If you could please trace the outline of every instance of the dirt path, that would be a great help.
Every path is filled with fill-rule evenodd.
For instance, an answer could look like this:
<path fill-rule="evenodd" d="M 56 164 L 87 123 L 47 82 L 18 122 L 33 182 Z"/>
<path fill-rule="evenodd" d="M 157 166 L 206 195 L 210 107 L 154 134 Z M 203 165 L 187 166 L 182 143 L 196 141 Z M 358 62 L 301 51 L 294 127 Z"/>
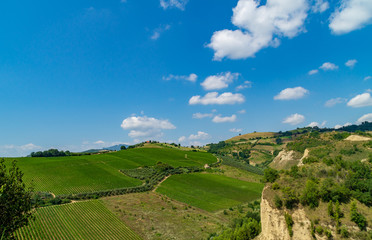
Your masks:
<path fill-rule="evenodd" d="M 154 192 L 155 192 L 160 185 L 167 179 L 172 175 L 167 175 L 169 176 L 166 176 L 163 180 L 158 183 L 156 187 L 151 191 Z"/>

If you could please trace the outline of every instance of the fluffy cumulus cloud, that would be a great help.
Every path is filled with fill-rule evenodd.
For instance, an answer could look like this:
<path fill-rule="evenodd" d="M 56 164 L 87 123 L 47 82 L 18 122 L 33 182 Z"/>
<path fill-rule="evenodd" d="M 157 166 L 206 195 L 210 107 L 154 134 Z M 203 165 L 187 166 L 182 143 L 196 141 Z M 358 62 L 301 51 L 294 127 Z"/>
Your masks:
<path fill-rule="evenodd" d="M 196 74 L 192 73 L 189 75 L 175 75 L 171 74 L 167 76 L 164 76 L 163 79 L 164 80 L 168 81 L 173 80 L 184 80 L 192 82 L 196 82 L 196 81 L 198 77 Z"/>
<path fill-rule="evenodd" d="M 208 133 L 207 133 L 200 131 L 199 130 L 197 134 L 191 134 L 188 139 L 191 140 L 205 140 L 211 137 L 210 136 Z"/>
<path fill-rule="evenodd" d="M 142 116 L 132 116 L 123 120 L 121 127 L 125 130 L 130 130 L 129 134 L 127 135 L 133 138 L 139 138 L 141 139 L 151 137 L 159 137 L 163 135 L 162 130 L 169 130 L 177 128 L 168 120 L 160 120 L 152 117 Z"/>
<path fill-rule="evenodd" d="M 352 125 L 353 124 L 348 122 L 343 125 L 337 125 L 333 128 L 337 129 L 348 126 Z"/>
<path fill-rule="evenodd" d="M 335 12 L 331 15 L 329 27 L 333 33 L 339 35 L 348 33 L 355 30 L 360 29 L 367 25 L 372 23 L 372 0 L 342 0 L 339 8 L 335 10 Z"/>
<path fill-rule="evenodd" d="M 338 68 L 338 66 L 333 63 L 329 62 L 326 62 L 322 64 L 319 68 L 325 71 L 330 71 L 337 70 Z"/>
<path fill-rule="evenodd" d="M 372 98 L 370 94 L 371 93 L 365 93 L 358 95 L 351 99 L 347 104 L 347 106 L 353 107 L 356 108 L 361 107 L 372 106 Z"/>
<path fill-rule="evenodd" d="M 213 117 L 213 114 L 211 113 L 194 113 L 192 117 L 192 118 L 197 119 L 209 118 Z"/>
<path fill-rule="evenodd" d="M 225 29 L 214 33 L 208 46 L 214 50 L 214 60 L 220 60 L 226 57 L 232 59 L 242 59 L 254 56 L 259 50 L 270 46 L 277 47 L 280 43 L 279 38 L 285 37 L 292 38 L 304 31 L 304 22 L 307 17 L 307 12 L 309 8 L 307 0 L 267 0 L 266 5 L 260 5 L 259 0 L 239 0 L 237 5 L 233 10 L 232 23 L 240 29 L 234 30 Z"/>
<path fill-rule="evenodd" d="M 188 0 L 160 0 L 160 6 L 165 10 L 169 8 L 177 8 L 183 11 L 184 10 L 186 5 L 188 2 Z"/>
<path fill-rule="evenodd" d="M 222 73 L 215 75 L 210 76 L 205 79 L 201 84 L 202 87 L 206 90 L 217 90 L 225 88 L 227 88 L 229 85 L 231 83 L 238 78 L 240 74 L 239 73 L 235 73 L 227 72 L 226 73 Z"/>
<path fill-rule="evenodd" d="M 233 122 L 235 122 L 237 118 L 238 117 L 234 114 L 231 116 L 224 116 L 226 117 L 219 116 L 215 116 L 212 120 L 213 122 L 218 123 Z"/>
<path fill-rule="evenodd" d="M 358 124 L 368 121 L 366 122 L 372 122 L 372 113 L 368 113 L 370 114 L 366 114 L 359 118 L 357 121 Z"/>
<path fill-rule="evenodd" d="M 283 123 L 293 125 L 297 125 L 305 121 L 305 117 L 303 115 L 296 113 L 294 114 L 293 114 L 289 116 L 283 120 Z"/>
<path fill-rule="evenodd" d="M 357 62 L 357 60 L 355 59 L 351 59 L 349 60 L 345 63 L 345 67 L 346 66 L 350 68 L 353 68 Z"/>
<path fill-rule="evenodd" d="M 233 128 L 228 131 L 235 133 L 239 133 L 242 132 L 242 129 Z"/>
<path fill-rule="evenodd" d="M 296 87 L 294 88 L 287 88 L 283 90 L 277 95 L 273 98 L 276 100 L 294 100 L 302 98 L 310 92 L 306 89 L 302 87 Z"/>
<path fill-rule="evenodd" d="M 191 134 L 189 137 L 183 136 L 178 139 L 178 142 L 188 145 L 195 145 L 199 146 L 203 145 L 200 141 L 206 140 L 212 137 L 207 133 L 202 131 L 198 131 L 197 134 Z"/>
<path fill-rule="evenodd" d="M 323 121 L 321 124 L 317 122 L 312 122 L 307 126 L 310 127 L 324 127 L 327 122 L 328 121 Z"/>
<path fill-rule="evenodd" d="M 203 98 L 199 95 L 191 97 L 188 104 L 193 105 L 199 104 L 206 105 L 211 105 L 216 104 L 221 105 L 228 104 L 232 105 L 233 104 L 244 103 L 245 99 L 243 95 L 238 93 L 234 94 L 230 92 L 226 92 L 219 95 L 217 92 L 209 92 L 211 93 L 207 93 Z"/>
<path fill-rule="evenodd" d="M 32 143 L 28 143 L 30 144 L 20 145 L 6 145 L 0 146 L 0 149 L 1 157 L 17 157 L 26 156 L 30 154 L 31 152 L 43 150 L 41 149 L 43 148 Z"/>
<path fill-rule="evenodd" d="M 240 91 L 245 89 L 253 87 L 252 86 L 252 82 L 248 81 L 244 81 L 244 83 L 236 87 L 236 91 Z"/>
<path fill-rule="evenodd" d="M 321 13 L 327 10 L 328 8 L 329 10 L 329 2 L 327 1 L 320 0 L 316 0 L 314 5 L 312 7 L 312 11 L 315 13 Z"/>
<path fill-rule="evenodd" d="M 347 99 L 343 98 L 334 98 L 332 99 L 331 99 L 327 101 L 326 100 L 325 106 L 328 107 L 332 107 L 336 105 L 337 104 L 343 103 L 347 101 Z"/>
<path fill-rule="evenodd" d="M 311 70 L 307 73 L 310 75 L 314 75 L 318 73 L 320 71 L 316 69 L 313 70 Z"/>

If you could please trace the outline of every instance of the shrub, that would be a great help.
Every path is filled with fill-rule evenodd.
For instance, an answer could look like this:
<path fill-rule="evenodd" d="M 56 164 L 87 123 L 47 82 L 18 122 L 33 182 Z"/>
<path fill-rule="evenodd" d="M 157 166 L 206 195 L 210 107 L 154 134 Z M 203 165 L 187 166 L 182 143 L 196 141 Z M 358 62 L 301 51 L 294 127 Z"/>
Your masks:
<path fill-rule="evenodd" d="M 279 178 L 279 174 L 277 170 L 267 167 L 264 171 L 264 179 L 263 177 L 264 182 L 269 182 L 273 183 L 274 182 Z"/>
<path fill-rule="evenodd" d="M 324 232 L 327 238 L 328 240 L 329 238 L 329 240 L 333 238 L 331 231 L 328 229 L 327 228 Z"/>
<path fill-rule="evenodd" d="M 347 226 L 342 226 L 340 230 L 340 234 L 342 238 L 348 238 L 349 237 L 349 233 L 346 227 Z"/>
<path fill-rule="evenodd" d="M 361 231 L 366 230 L 367 225 L 367 221 L 365 217 L 362 214 L 358 212 L 356 207 L 356 203 L 354 200 L 351 204 L 351 210 L 350 208 L 351 216 L 351 221 L 352 221 L 357 224 Z"/>
<path fill-rule="evenodd" d="M 320 235 L 322 235 L 324 231 L 323 227 L 319 226 L 318 225 L 315 229 L 316 232 Z"/>
<path fill-rule="evenodd" d="M 284 204 L 287 209 L 291 209 L 295 207 L 298 204 L 299 200 L 294 191 L 294 190 L 289 187 L 286 187 L 282 189 L 283 194 L 283 198 Z"/>
<path fill-rule="evenodd" d="M 289 233 L 289 234 L 292 238 L 293 234 L 293 225 L 294 223 L 292 218 L 291 215 L 290 215 L 287 213 L 285 213 L 285 219 L 286 223 Z"/>
<path fill-rule="evenodd" d="M 306 186 L 300 198 L 301 202 L 301 204 L 310 206 L 310 208 L 314 208 L 318 207 L 319 203 L 319 197 L 318 184 L 311 180 L 309 180 L 306 182 Z"/>
<path fill-rule="evenodd" d="M 272 189 L 275 190 L 276 190 L 280 189 L 280 185 L 276 182 L 272 185 Z"/>
<path fill-rule="evenodd" d="M 279 196 L 277 195 L 275 195 L 274 199 L 275 207 L 279 209 L 282 208 L 283 204 L 283 202 Z"/>

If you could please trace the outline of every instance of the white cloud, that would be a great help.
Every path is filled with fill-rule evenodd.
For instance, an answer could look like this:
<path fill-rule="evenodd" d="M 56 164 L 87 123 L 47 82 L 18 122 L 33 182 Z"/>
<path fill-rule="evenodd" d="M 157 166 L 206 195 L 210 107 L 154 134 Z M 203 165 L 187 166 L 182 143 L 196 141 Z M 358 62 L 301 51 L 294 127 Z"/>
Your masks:
<path fill-rule="evenodd" d="M 186 141 L 187 138 L 185 136 L 181 136 L 178 140 L 178 142 L 182 142 Z"/>
<path fill-rule="evenodd" d="M 329 26 L 332 32 L 337 35 L 345 34 L 355 30 L 360 29 L 372 23 L 372 0 L 342 0 L 339 8 L 332 14 L 330 18 L 330 22 Z"/>
<path fill-rule="evenodd" d="M 310 127 L 324 127 L 326 125 L 327 121 L 323 121 L 320 125 L 318 122 L 312 122 L 307 126 Z"/>
<path fill-rule="evenodd" d="M 248 81 L 244 81 L 244 83 L 236 87 L 236 91 L 239 91 L 247 88 L 251 88 L 252 86 L 252 82 Z"/>
<path fill-rule="evenodd" d="M 206 90 L 217 90 L 225 88 L 227 88 L 229 85 L 231 83 L 239 77 L 241 75 L 238 73 L 225 72 L 227 73 L 222 73 L 215 75 L 210 76 L 205 79 L 201 84 L 202 87 Z"/>
<path fill-rule="evenodd" d="M 177 128 L 172 124 L 172 123 L 167 120 L 160 120 L 152 117 L 142 116 L 132 116 L 123 120 L 121 127 L 126 130 L 130 130 L 129 134 L 127 135 L 133 138 L 137 138 L 155 137 L 159 137 L 163 135 L 162 130 L 169 130 Z"/>
<path fill-rule="evenodd" d="M 345 63 L 345 67 L 346 66 L 350 68 L 353 68 L 357 62 L 357 60 L 355 59 L 351 59 L 349 60 Z"/>
<path fill-rule="evenodd" d="M 294 88 L 287 88 L 283 90 L 277 95 L 273 98 L 276 100 L 294 100 L 302 98 L 310 92 L 308 90 L 303 88 L 304 87 L 296 87 Z"/>
<path fill-rule="evenodd" d="M 243 95 L 238 93 L 234 94 L 230 92 L 225 92 L 220 95 L 216 92 L 209 92 L 211 93 L 207 93 L 204 97 L 199 96 L 201 95 L 194 96 L 190 98 L 189 103 L 191 105 L 199 104 L 206 105 L 217 104 L 221 105 L 226 104 L 233 104 L 242 103 L 246 100 L 245 99 Z"/>
<path fill-rule="evenodd" d="M 183 11 L 184 10 L 186 5 L 188 2 L 188 0 L 160 0 L 160 6 L 165 10 L 169 8 L 177 8 Z"/>
<path fill-rule="evenodd" d="M 213 114 L 211 113 L 194 113 L 192 117 L 192 118 L 197 119 L 201 119 L 209 117 L 208 118 L 214 117 L 213 116 Z"/>
<path fill-rule="evenodd" d="M 238 133 L 242 132 L 242 129 L 233 128 L 229 130 L 231 132 Z"/>
<path fill-rule="evenodd" d="M 237 112 L 240 114 L 245 114 L 247 112 L 245 111 L 247 110 L 243 109 Z"/>
<path fill-rule="evenodd" d="M 150 38 L 153 40 L 157 40 L 161 35 L 164 32 L 170 29 L 172 27 L 168 24 L 164 25 L 161 25 L 153 31 L 153 33 Z"/>
<path fill-rule="evenodd" d="M 0 157 L 17 157 L 26 156 L 30 154 L 31 152 L 43 150 L 41 149 L 43 148 L 32 143 L 28 143 L 30 144 L 20 145 L 6 145 L 0 146 L 0 152 L 1 156 Z"/>
<path fill-rule="evenodd" d="M 323 66 L 318 67 L 321 69 L 325 71 L 332 70 L 337 70 L 338 68 L 338 66 L 333 63 L 327 62 L 326 62 L 321 65 Z"/>
<path fill-rule="evenodd" d="M 312 11 L 315 13 L 322 13 L 328 9 L 329 9 L 329 2 L 327 1 L 320 0 L 316 0 L 315 4 L 312 7 Z"/>
<path fill-rule="evenodd" d="M 198 131 L 198 133 L 196 135 L 192 134 L 189 136 L 189 140 L 204 140 L 210 138 L 210 135 L 207 133 L 200 131 Z"/>
<path fill-rule="evenodd" d="M 337 129 L 348 126 L 352 125 L 353 124 L 348 122 L 343 125 L 337 125 L 333 128 Z"/>
<path fill-rule="evenodd" d="M 326 107 L 332 107 L 336 105 L 337 104 L 343 103 L 347 101 L 347 99 L 343 98 L 336 98 L 328 100 L 325 104 Z"/>
<path fill-rule="evenodd" d="M 310 70 L 308 73 L 308 75 L 313 75 L 318 73 L 320 71 L 316 69 L 313 70 Z"/>
<path fill-rule="evenodd" d="M 99 141 L 94 142 L 94 144 L 105 144 L 105 142 L 101 140 L 97 140 Z"/>
<path fill-rule="evenodd" d="M 173 80 L 184 80 L 192 82 L 196 82 L 196 81 L 198 77 L 196 74 L 192 73 L 189 75 L 175 75 L 171 74 L 167 76 L 164 76 L 163 79 L 164 80 L 168 81 Z"/>
<path fill-rule="evenodd" d="M 231 30 L 225 29 L 214 33 L 208 46 L 214 50 L 214 60 L 220 60 L 226 57 L 232 59 L 242 59 L 254 56 L 260 50 L 269 46 L 276 47 L 280 44 L 279 38 L 285 37 L 292 38 L 304 31 L 304 22 L 307 17 L 307 12 L 309 8 L 307 0 L 286 1 L 280 0 L 267 0 L 266 5 L 260 5 L 259 0 L 239 0 L 237 5 L 233 10 L 232 23 L 240 30 Z"/>
<path fill-rule="evenodd" d="M 364 81 L 366 81 L 372 79 L 372 76 L 366 76 L 364 79 Z"/>
<path fill-rule="evenodd" d="M 354 108 L 361 107 L 372 106 L 372 98 L 370 94 L 371 93 L 365 93 L 358 95 L 351 99 L 347 104 L 347 106 L 354 107 Z"/>
<path fill-rule="evenodd" d="M 234 114 L 231 116 L 222 117 L 220 116 L 215 116 L 212 120 L 213 122 L 218 123 L 233 122 L 235 122 L 237 118 L 238 117 Z"/>
<path fill-rule="evenodd" d="M 366 114 L 361 117 L 357 120 L 357 123 L 360 124 L 366 121 L 368 122 L 372 122 L 372 113 L 368 113 L 370 114 Z"/>
<path fill-rule="evenodd" d="M 293 114 L 284 119 L 283 122 L 284 123 L 292 125 L 296 125 L 301 123 L 305 121 L 305 117 L 303 115 L 296 113 L 294 114 Z"/>

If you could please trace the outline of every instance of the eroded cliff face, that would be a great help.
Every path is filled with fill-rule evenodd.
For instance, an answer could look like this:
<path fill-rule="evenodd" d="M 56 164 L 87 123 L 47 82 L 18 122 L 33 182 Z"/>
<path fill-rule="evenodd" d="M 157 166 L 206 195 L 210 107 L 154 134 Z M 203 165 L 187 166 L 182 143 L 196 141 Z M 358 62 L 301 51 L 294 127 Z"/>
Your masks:
<path fill-rule="evenodd" d="M 312 240 L 310 231 L 311 223 L 307 218 L 304 210 L 300 208 L 297 209 L 288 213 L 291 215 L 294 222 L 293 229 L 293 235 L 294 236 L 290 237 L 288 229 L 286 223 L 284 215 L 286 210 L 279 210 L 272 206 L 269 201 L 265 197 L 265 192 L 269 191 L 268 187 L 265 188 L 262 195 L 261 204 L 261 220 L 262 230 L 261 234 L 256 238 L 259 240 Z"/>
<path fill-rule="evenodd" d="M 277 169 L 287 169 L 298 164 L 300 159 L 302 156 L 292 150 L 290 151 L 286 150 L 282 150 L 274 159 L 272 163 L 271 162 L 270 167 Z"/>

